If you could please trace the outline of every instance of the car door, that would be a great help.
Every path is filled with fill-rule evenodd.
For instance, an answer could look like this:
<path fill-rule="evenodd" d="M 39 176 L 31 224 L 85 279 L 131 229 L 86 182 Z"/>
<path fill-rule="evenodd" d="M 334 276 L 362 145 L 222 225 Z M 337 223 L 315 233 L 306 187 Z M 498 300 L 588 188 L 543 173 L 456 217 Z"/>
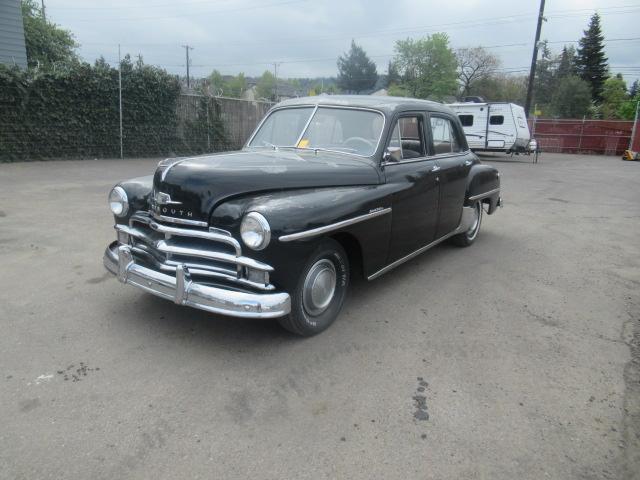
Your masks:
<path fill-rule="evenodd" d="M 426 126 L 427 116 L 421 111 L 400 114 L 396 119 L 387 143 L 388 147 L 401 148 L 401 159 L 397 160 L 387 159 L 383 164 L 388 186 L 392 189 L 392 231 L 388 259 L 388 264 L 403 257 L 434 241 L 438 216 L 438 165 L 436 160 L 428 154 L 427 130 Z"/>
<path fill-rule="evenodd" d="M 439 214 L 436 232 L 436 239 L 449 233 L 457 227 L 460 221 L 466 188 L 466 182 L 472 163 L 472 157 L 466 146 L 464 139 L 457 122 L 451 117 L 443 113 L 430 113 L 428 125 L 430 130 L 429 135 L 432 145 L 431 147 L 440 169 L 439 176 Z"/>

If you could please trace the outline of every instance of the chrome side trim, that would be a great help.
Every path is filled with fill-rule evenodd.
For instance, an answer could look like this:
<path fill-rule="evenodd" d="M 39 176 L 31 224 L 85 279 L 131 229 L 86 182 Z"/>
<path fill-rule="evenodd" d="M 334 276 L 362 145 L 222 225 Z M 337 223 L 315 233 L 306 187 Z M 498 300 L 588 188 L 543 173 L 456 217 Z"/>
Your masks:
<path fill-rule="evenodd" d="M 288 242 L 297 240 L 310 238 L 332 231 L 386 214 L 390 213 L 393 210 L 390 208 L 383 208 L 369 213 L 328 225 L 300 232 L 279 237 L 279 242 Z"/>
<path fill-rule="evenodd" d="M 370 281 L 384 274 L 411 259 L 439 244 L 451 237 L 467 230 L 470 228 L 473 221 L 474 209 L 471 207 L 463 207 L 460 223 L 456 229 L 443 236 L 438 239 L 399 259 L 384 267 L 380 270 L 369 276 L 366 279 Z"/>
<path fill-rule="evenodd" d="M 135 263 L 132 259 L 130 247 L 119 245 L 115 241 L 106 249 L 103 261 L 106 268 L 112 273 L 117 272 L 118 279 L 123 283 L 133 285 L 160 297 L 171 300 L 180 305 L 184 305 L 215 313 L 244 318 L 258 318 L 262 319 L 279 317 L 289 313 L 291 309 L 291 301 L 288 293 L 251 293 L 234 291 L 203 284 L 192 281 L 186 268 L 180 267 L 176 273 L 176 277 L 164 274 Z"/>
<path fill-rule="evenodd" d="M 158 214 L 150 210 L 151 215 L 158 220 L 165 221 L 172 223 L 186 225 L 202 227 L 209 227 L 207 222 L 198 221 L 166 216 Z"/>
<path fill-rule="evenodd" d="M 173 159 L 168 161 L 167 163 L 163 164 L 166 160 L 161 161 L 158 166 L 161 168 L 161 181 L 165 181 L 167 175 L 172 167 L 186 160 L 189 157 L 180 157 L 182 158 Z"/>
<path fill-rule="evenodd" d="M 473 201 L 490 196 L 496 193 L 500 192 L 500 188 L 496 188 L 487 192 L 473 196 L 468 198 L 469 201 Z"/>

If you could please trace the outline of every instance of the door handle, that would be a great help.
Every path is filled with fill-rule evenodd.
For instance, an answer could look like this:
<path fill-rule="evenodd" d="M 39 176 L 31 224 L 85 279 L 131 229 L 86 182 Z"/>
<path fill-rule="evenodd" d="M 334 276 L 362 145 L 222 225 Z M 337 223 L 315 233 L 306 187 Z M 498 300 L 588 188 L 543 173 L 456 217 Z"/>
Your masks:
<path fill-rule="evenodd" d="M 436 172 L 440 170 L 442 168 L 438 165 L 436 165 L 432 167 L 431 172 Z"/>

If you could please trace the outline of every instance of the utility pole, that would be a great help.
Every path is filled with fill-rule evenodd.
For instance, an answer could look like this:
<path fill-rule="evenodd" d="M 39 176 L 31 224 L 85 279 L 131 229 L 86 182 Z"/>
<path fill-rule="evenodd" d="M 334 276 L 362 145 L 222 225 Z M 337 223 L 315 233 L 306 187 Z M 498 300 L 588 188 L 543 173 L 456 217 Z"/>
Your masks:
<path fill-rule="evenodd" d="M 278 102 L 278 68 L 281 64 L 281 62 L 275 62 L 273 63 L 274 67 L 275 87 L 275 94 L 274 92 L 275 101 Z"/>
<path fill-rule="evenodd" d="M 544 12 L 545 0 L 541 0 L 539 12 L 533 53 L 528 84 L 526 101 L 525 106 L 525 117 L 528 118 L 532 99 L 535 74 L 538 52 L 538 45 L 540 38 L 542 23 L 544 19 Z"/>
<path fill-rule="evenodd" d="M 186 56 L 186 68 L 187 84 L 187 88 L 190 88 L 190 73 L 189 71 L 190 65 L 189 50 L 193 50 L 194 48 L 188 45 L 182 45 L 183 48 L 185 48 Z"/>
<path fill-rule="evenodd" d="M 45 22 L 46 22 L 46 12 L 44 0 L 41 0 L 41 10 L 42 16 Z"/>

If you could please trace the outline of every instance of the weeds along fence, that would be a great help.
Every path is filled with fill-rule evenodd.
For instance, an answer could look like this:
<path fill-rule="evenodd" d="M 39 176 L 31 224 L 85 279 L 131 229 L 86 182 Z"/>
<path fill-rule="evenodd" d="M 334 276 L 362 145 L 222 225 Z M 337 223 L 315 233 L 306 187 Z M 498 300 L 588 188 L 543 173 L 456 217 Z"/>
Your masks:
<path fill-rule="evenodd" d="M 179 83 L 175 77 L 157 68 L 145 65 L 134 65 L 123 60 L 120 87 L 118 70 L 105 64 L 81 65 L 67 71 L 42 73 L 0 68 L 0 162 L 61 159 L 106 158 L 131 157 L 183 156 L 240 148 L 260 120 L 272 105 L 268 103 L 181 93 Z"/>

